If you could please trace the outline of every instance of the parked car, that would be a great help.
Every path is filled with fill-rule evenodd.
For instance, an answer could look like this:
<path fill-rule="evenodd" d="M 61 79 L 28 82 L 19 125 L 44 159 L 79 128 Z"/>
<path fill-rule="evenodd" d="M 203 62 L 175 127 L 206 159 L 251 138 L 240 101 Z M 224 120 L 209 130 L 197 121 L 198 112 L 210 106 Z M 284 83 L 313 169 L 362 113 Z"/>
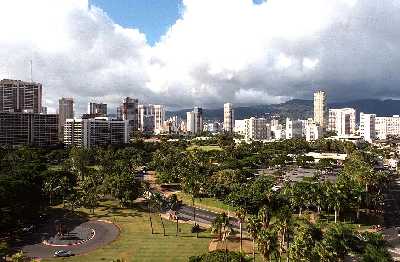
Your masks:
<path fill-rule="evenodd" d="M 22 231 L 25 233 L 29 233 L 33 231 L 34 227 L 34 225 L 30 225 L 28 226 L 23 228 Z"/>
<path fill-rule="evenodd" d="M 73 254 L 71 250 L 57 250 L 59 251 L 55 251 L 54 256 L 57 257 L 68 257 L 73 256 Z"/>

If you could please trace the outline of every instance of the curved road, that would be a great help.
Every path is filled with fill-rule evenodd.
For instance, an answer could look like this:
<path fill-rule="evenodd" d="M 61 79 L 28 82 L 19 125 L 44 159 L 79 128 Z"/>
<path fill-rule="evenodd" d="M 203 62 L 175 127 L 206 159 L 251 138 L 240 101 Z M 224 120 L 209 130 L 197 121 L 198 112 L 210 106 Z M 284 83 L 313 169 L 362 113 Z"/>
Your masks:
<path fill-rule="evenodd" d="M 88 241 L 81 244 L 75 246 L 61 247 L 50 246 L 42 244 L 40 241 L 36 241 L 36 243 L 31 243 L 26 245 L 22 247 L 22 251 L 23 251 L 25 255 L 31 258 L 46 258 L 53 257 L 55 251 L 60 250 L 71 250 L 75 255 L 89 252 L 94 250 L 111 242 L 117 238 L 119 234 L 119 228 L 113 224 L 107 222 L 95 220 L 91 220 L 84 223 L 80 225 L 81 227 L 90 228 L 95 230 L 95 234 L 94 238 Z M 41 234 L 36 232 L 36 240 L 37 239 L 37 234 Z"/>

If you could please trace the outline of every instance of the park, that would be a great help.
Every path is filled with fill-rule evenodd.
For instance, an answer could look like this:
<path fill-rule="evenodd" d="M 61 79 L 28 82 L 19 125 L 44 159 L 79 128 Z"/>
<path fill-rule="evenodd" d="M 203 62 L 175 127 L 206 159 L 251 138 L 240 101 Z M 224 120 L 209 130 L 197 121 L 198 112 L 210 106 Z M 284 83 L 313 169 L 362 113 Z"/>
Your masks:
<path fill-rule="evenodd" d="M 360 145 L 344 142 L 322 140 L 310 143 L 303 140 L 286 140 L 264 144 L 258 142 L 235 144 L 232 138 L 222 135 L 213 139 L 192 142 L 188 140 L 166 141 L 148 143 L 138 139 L 125 147 L 83 149 L 79 148 L 55 149 L 22 148 L 2 150 L 0 155 L 2 170 L 0 187 L 3 216 L 1 220 L 1 256 L 16 262 L 19 257 L 39 258 L 49 261 L 58 260 L 54 256 L 57 251 L 68 251 L 66 261 L 207 261 L 212 258 L 216 261 L 222 257 L 231 261 L 280 261 L 288 258 L 292 261 L 343 261 L 349 258 L 374 259 L 378 258 L 388 261 L 399 256 L 396 244 L 398 240 L 396 227 L 400 225 L 398 218 L 398 176 L 396 171 L 379 165 L 382 156 L 391 155 L 390 151 L 366 144 Z M 306 154 L 313 151 L 348 155 L 344 161 L 331 159 L 317 161 Z"/>

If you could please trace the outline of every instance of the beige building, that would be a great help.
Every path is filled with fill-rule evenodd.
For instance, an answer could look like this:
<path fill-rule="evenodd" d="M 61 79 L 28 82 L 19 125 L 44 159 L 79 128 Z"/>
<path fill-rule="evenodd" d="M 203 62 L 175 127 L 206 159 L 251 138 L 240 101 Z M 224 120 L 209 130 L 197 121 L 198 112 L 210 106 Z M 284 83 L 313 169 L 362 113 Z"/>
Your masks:
<path fill-rule="evenodd" d="M 329 119 L 328 130 L 331 131 L 336 132 L 337 135 L 340 136 L 355 134 L 356 130 L 356 113 L 355 109 L 351 108 L 343 108 L 341 109 L 329 109 Z"/>
<path fill-rule="evenodd" d="M 320 126 L 325 130 L 328 126 L 328 118 L 327 101 L 327 97 L 325 92 L 323 91 L 318 91 L 314 93 L 314 123 Z"/>
<path fill-rule="evenodd" d="M 235 119 L 234 118 L 234 111 L 232 103 L 225 103 L 224 106 L 224 122 L 223 127 L 225 132 L 232 133 L 234 130 Z"/>

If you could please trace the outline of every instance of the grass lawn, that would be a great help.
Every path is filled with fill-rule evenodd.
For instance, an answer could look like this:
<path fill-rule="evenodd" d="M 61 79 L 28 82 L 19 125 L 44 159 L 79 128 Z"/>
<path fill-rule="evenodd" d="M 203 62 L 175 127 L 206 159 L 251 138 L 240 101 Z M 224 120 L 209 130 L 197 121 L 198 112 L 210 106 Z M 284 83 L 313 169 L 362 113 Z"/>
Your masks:
<path fill-rule="evenodd" d="M 231 211 L 229 212 L 234 212 L 234 209 L 225 204 L 221 201 L 217 199 L 213 198 L 197 198 L 196 197 L 195 202 L 196 207 L 204 208 L 208 210 L 223 213 L 221 212 L 226 212 Z M 178 192 L 177 195 L 179 200 L 182 200 L 183 203 L 190 205 L 192 205 L 192 201 L 191 196 L 183 192 Z"/>
<path fill-rule="evenodd" d="M 216 145 L 201 146 L 195 145 L 193 145 L 191 146 L 186 149 L 191 150 L 192 150 L 196 148 L 200 150 L 207 151 L 217 150 L 219 151 L 223 149 L 220 146 Z"/>
<path fill-rule="evenodd" d="M 120 208 L 116 202 L 112 201 L 102 202 L 100 207 L 95 210 L 95 214 L 91 215 L 89 211 L 85 209 L 78 209 L 88 215 L 89 217 L 107 219 L 115 222 L 121 228 L 121 232 L 119 238 L 110 244 L 84 255 L 80 255 L 65 259 L 67 261 L 112 261 L 118 259 L 122 259 L 125 261 L 188 261 L 189 256 L 202 254 L 208 252 L 208 245 L 211 238 L 210 233 L 206 232 L 200 233 L 198 238 L 193 234 L 190 233 L 191 225 L 187 224 L 180 224 L 181 233 L 178 237 L 175 236 L 176 224 L 169 221 L 165 221 L 167 236 L 163 237 L 161 224 L 159 216 L 155 214 L 152 215 L 155 234 L 151 235 L 148 213 L 139 209 L 130 209 Z M 44 261 L 58 261 L 61 259 L 50 259 Z"/>

